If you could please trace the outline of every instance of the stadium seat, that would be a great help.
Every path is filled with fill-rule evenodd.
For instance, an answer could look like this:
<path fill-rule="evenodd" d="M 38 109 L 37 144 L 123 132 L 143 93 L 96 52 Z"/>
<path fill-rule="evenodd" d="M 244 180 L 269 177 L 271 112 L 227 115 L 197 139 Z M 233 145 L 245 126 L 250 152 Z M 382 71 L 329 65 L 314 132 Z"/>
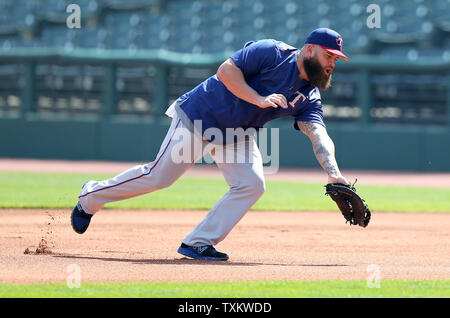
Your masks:
<path fill-rule="evenodd" d="M 46 47 L 124 49 L 165 49 L 179 52 L 196 53 L 217 53 L 239 49 L 248 41 L 263 38 L 274 38 L 282 40 L 294 46 L 301 47 L 307 34 L 313 29 L 319 27 L 330 27 L 341 33 L 344 39 L 344 48 L 350 55 L 367 54 L 378 54 L 382 51 L 388 54 L 408 55 L 409 47 L 414 47 L 426 56 L 435 56 L 438 50 L 448 50 L 448 39 L 450 35 L 450 2 L 446 0 L 425 1 L 421 0 L 380 0 L 376 2 L 381 10 L 381 27 L 372 29 L 367 27 L 367 7 L 373 1 L 343 0 L 321 0 L 301 3 L 294 0 L 257 0 L 253 1 L 215 0 L 79 0 L 75 2 L 81 7 L 83 27 L 75 33 L 63 30 L 68 14 L 65 10 L 72 0 L 0 0 L 0 47 L 8 48 L 20 46 L 29 47 L 41 46 Z M 414 50 L 409 56 L 415 57 Z"/>

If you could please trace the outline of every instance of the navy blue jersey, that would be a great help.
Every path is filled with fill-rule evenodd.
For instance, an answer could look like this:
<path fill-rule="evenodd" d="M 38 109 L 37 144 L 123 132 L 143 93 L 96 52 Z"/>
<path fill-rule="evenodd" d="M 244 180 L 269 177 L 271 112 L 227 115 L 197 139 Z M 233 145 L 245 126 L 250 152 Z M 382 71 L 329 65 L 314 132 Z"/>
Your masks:
<path fill-rule="evenodd" d="M 245 129 L 252 128 L 258 129 L 263 127 L 268 121 L 285 116 L 292 116 L 297 121 L 315 122 L 324 125 L 320 93 L 317 87 L 312 86 L 308 81 L 299 79 L 299 72 L 296 62 L 296 54 L 299 50 L 282 42 L 271 39 L 247 42 L 244 47 L 233 54 L 231 58 L 237 66 L 241 70 L 248 85 L 262 96 L 267 96 L 274 93 L 282 94 L 286 97 L 289 106 L 287 109 L 270 107 L 262 109 L 237 97 L 229 91 L 216 75 L 210 77 L 190 91 L 180 97 L 175 107 L 182 120 L 189 119 L 190 123 L 184 123 L 191 127 L 195 120 L 202 120 L 202 134 L 209 128 L 213 127 L 221 130 L 224 137 L 223 143 L 226 143 L 225 136 L 227 128 L 241 128 Z"/>

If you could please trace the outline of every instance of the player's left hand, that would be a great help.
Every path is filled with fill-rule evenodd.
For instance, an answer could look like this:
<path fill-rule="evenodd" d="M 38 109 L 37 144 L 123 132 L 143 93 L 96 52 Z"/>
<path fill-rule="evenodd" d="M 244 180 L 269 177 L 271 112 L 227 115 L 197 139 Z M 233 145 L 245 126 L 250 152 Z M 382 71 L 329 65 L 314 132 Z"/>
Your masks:
<path fill-rule="evenodd" d="M 358 225 L 362 227 L 366 227 L 369 223 L 371 218 L 371 212 L 364 200 L 357 194 L 355 187 L 351 185 L 347 185 L 340 183 L 330 183 L 326 185 L 326 192 L 325 194 L 330 196 L 336 203 L 339 209 L 346 220 L 346 224 L 348 222 L 352 225 Z"/>

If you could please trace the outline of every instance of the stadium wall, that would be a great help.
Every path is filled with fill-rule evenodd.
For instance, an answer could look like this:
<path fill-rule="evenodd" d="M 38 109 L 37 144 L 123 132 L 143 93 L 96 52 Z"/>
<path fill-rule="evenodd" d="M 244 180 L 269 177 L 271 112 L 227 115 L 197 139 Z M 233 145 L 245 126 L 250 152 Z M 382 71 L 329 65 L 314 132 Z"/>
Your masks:
<path fill-rule="evenodd" d="M 121 116 L 112 116 L 107 119 L 101 119 L 94 116 L 39 116 L 30 114 L 24 117 L 0 118 L 0 157 L 87 160 L 103 160 L 149 162 L 154 160 L 170 123 L 168 120 L 144 120 L 125 118 Z M 411 171 L 450 171 L 450 130 L 446 127 L 402 126 L 372 125 L 364 126 L 351 124 L 347 125 L 328 125 L 328 132 L 336 144 L 336 157 L 342 169 L 365 169 Z M 266 128 L 279 128 L 279 166 L 302 167 L 319 167 L 313 152 L 309 139 L 300 132 L 293 129 L 292 124 L 274 121 Z"/>

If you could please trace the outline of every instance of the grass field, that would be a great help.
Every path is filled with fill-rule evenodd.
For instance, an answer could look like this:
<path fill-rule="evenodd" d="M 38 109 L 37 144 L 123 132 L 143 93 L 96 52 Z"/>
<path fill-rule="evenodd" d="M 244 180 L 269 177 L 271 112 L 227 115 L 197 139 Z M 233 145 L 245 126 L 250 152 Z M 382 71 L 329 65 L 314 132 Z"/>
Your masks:
<path fill-rule="evenodd" d="M 28 298 L 32 297 L 53 298 L 66 297 L 87 298 L 99 297 L 106 298 L 126 297 L 141 298 L 151 297 L 166 298 L 319 298 L 368 298 L 385 297 L 396 298 L 406 298 L 410 297 L 419 298 L 429 297 L 438 298 L 450 298 L 450 281 L 412 281 L 381 281 L 379 288 L 368 285 L 366 281 L 273 281 L 251 282 L 234 282 L 216 283 L 212 282 L 194 283 L 152 282 L 102 284 L 86 283 L 77 288 L 70 288 L 65 284 L 8 285 L 0 285 L 0 298 L 15 297 Z"/>
<path fill-rule="evenodd" d="M 214 283 L 196 283 L 152 282 L 104 284 L 85 283 L 81 288 L 70 289 L 64 284 L 8 285 L 0 283 L 0 298 L 32 297 L 57 298 L 114 297 L 199 298 L 291 298 L 314 297 L 326 298 L 343 297 L 359 298 L 372 297 L 387 297 L 391 298 L 406 297 L 450 297 L 450 280 L 440 281 L 382 281 L 380 288 L 368 288 L 366 281 L 277 281 Z M 0 208 L 46 208 L 71 209 L 77 200 L 77 196 L 83 183 L 90 179 L 101 180 L 111 177 L 111 175 L 0 172 Z M 229 189 L 223 178 L 209 179 L 183 177 L 170 188 L 136 198 L 110 204 L 105 208 L 128 209 L 183 209 L 208 210 Z M 359 185 L 357 190 L 366 200 L 373 212 L 450 212 L 450 190 L 412 187 L 390 187 Z M 336 206 L 330 199 L 325 197 L 323 184 L 303 183 L 276 181 L 268 181 L 266 194 L 258 201 L 252 210 L 293 211 L 307 211 L 336 210 Z"/>
<path fill-rule="evenodd" d="M 64 208 L 71 209 L 76 202 L 81 187 L 86 180 L 104 180 L 112 175 L 31 173 L 12 173 L 0 172 L 0 208 Z M 220 197 L 229 189 L 223 178 L 207 178 L 209 179 L 183 177 L 170 187 L 150 194 L 119 202 L 109 204 L 104 208 L 131 209 L 176 209 L 209 210 Z M 394 212 L 450 212 L 450 189 L 435 189 L 412 187 L 391 187 L 359 185 L 357 190 L 365 199 L 372 211 L 380 212 L 387 211 Z M 267 181 L 266 192 L 252 209 L 256 210 L 279 211 L 312 211 L 335 210 L 336 206 L 330 199 L 324 196 L 324 184 L 288 182 L 284 181 Z"/>

